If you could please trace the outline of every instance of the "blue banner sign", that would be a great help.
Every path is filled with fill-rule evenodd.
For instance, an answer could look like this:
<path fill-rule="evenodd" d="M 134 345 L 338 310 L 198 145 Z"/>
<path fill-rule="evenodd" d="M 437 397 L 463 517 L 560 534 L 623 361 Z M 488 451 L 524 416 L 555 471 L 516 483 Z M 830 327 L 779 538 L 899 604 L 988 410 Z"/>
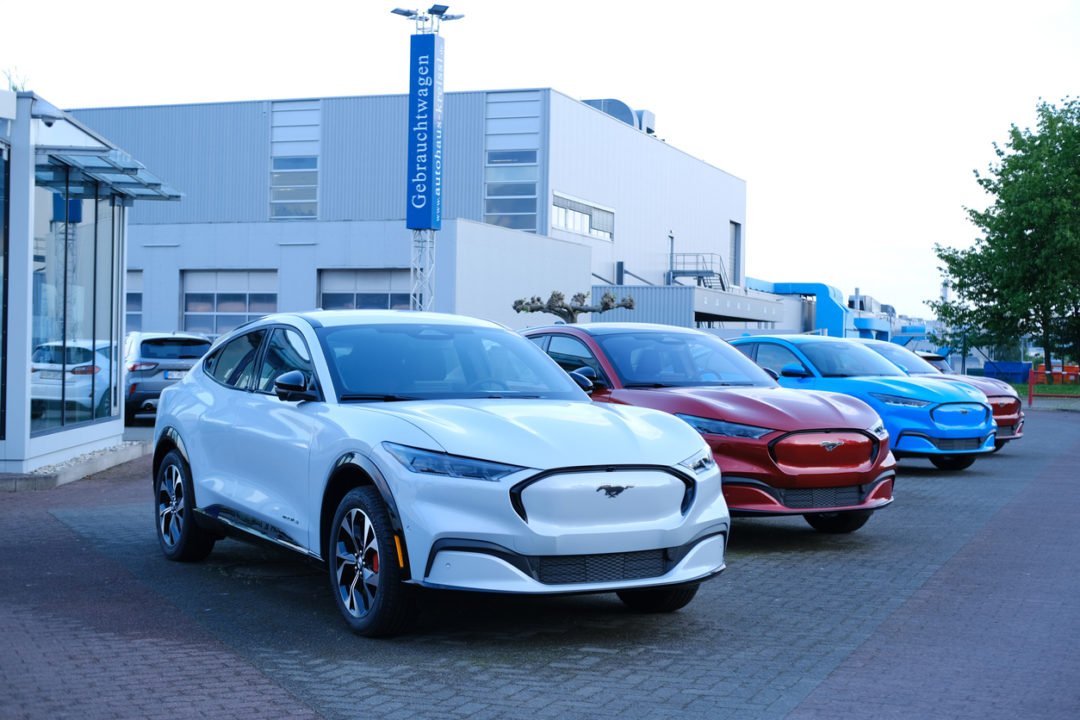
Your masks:
<path fill-rule="evenodd" d="M 414 34 L 411 39 L 408 154 L 407 171 L 407 228 L 418 230 L 441 228 L 443 137 L 443 112 L 444 108 L 443 85 L 444 47 L 442 38 L 435 34 Z"/>

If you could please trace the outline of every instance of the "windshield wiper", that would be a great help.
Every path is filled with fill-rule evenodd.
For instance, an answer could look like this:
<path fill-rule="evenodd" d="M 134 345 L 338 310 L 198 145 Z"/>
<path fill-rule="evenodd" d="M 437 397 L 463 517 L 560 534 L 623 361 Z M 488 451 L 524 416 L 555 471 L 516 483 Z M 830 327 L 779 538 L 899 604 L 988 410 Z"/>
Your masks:
<path fill-rule="evenodd" d="M 626 388 L 659 388 L 668 387 L 671 385 L 657 382 L 651 383 L 642 383 L 628 383 L 623 386 Z"/>
<path fill-rule="evenodd" d="M 404 401 L 417 400 L 421 398 L 390 394 L 343 394 L 340 398 L 342 402 L 357 401 L 380 401 L 385 402 Z"/>

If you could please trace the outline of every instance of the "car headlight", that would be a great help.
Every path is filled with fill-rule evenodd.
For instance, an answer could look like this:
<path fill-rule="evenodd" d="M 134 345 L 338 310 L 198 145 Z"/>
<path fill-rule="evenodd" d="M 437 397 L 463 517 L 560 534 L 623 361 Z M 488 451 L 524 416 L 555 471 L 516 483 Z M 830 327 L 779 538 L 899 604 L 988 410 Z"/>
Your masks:
<path fill-rule="evenodd" d="M 885 437 L 887 433 L 885 429 L 883 421 L 879 420 L 876 424 L 872 426 L 869 430 L 870 433 L 878 437 Z"/>
<path fill-rule="evenodd" d="M 690 470 L 693 474 L 698 475 L 705 473 L 715 465 L 715 460 L 711 451 L 707 446 L 687 459 L 678 464 Z"/>
<path fill-rule="evenodd" d="M 920 408 L 931 404 L 931 401 L 923 400 L 902 396 L 893 395 L 881 393 L 868 393 L 873 397 L 889 405 Z"/>
<path fill-rule="evenodd" d="M 489 481 L 495 482 L 504 477 L 524 469 L 523 467 L 458 456 L 411 447 L 387 442 L 381 445 L 407 469 L 412 472 Z"/>
<path fill-rule="evenodd" d="M 764 428 L 719 420 L 681 414 L 676 414 L 676 416 L 689 424 L 700 433 L 705 434 L 757 439 L 773 432 L 773 429 Z"/>

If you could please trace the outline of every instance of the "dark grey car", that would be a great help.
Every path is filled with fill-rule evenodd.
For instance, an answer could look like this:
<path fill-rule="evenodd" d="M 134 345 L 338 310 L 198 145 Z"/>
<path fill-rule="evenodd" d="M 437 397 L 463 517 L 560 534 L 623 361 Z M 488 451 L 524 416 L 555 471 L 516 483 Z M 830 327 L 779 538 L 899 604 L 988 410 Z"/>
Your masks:
<path fill-rule="evenodd" d="M 155 413 L 158 400 L 162 390 L 182 378 L 198 359 L 202 357 L 211 346 L 211 341 L 203 336 L 188 333 L 134 332 L 126 337 L 124 362 L 125 374 L 125 420 L 129 425 L 139 413 Z"/>

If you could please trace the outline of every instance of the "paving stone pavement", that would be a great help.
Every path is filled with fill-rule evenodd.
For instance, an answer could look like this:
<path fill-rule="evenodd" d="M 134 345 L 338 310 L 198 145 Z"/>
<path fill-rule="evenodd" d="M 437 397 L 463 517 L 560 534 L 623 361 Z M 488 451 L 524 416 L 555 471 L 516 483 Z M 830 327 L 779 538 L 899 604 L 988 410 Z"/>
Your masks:
<path fill-rule="evenodd" d="M 736 519 L 726 573 L 703 585 L 693 604 L 670 616 L 629 613 L 612 595 L 536 598 L 441 592 L 425 593 L 424 612 L 412 634 L 392 640 L 370 640 L 349 635 L 337 615 L 324 569 L 281 551 L 223 540 L 204 563 L 189 565 L 165 562 L 154 539 L 147 457 L 55 490 L 0 495 L 0 718 L 93 717 L 556 718 L 1075 718 L 1080 716 L 1080 558 L 1080 494 L 1075 469 L 1080 453 L 1080 413 L 1030 410 L 1026 437 L 960 473 L 942 473 L 924 461 L 902 461 L 895 503 L 851 536 L 816 534 L 800 519 Z"/>

